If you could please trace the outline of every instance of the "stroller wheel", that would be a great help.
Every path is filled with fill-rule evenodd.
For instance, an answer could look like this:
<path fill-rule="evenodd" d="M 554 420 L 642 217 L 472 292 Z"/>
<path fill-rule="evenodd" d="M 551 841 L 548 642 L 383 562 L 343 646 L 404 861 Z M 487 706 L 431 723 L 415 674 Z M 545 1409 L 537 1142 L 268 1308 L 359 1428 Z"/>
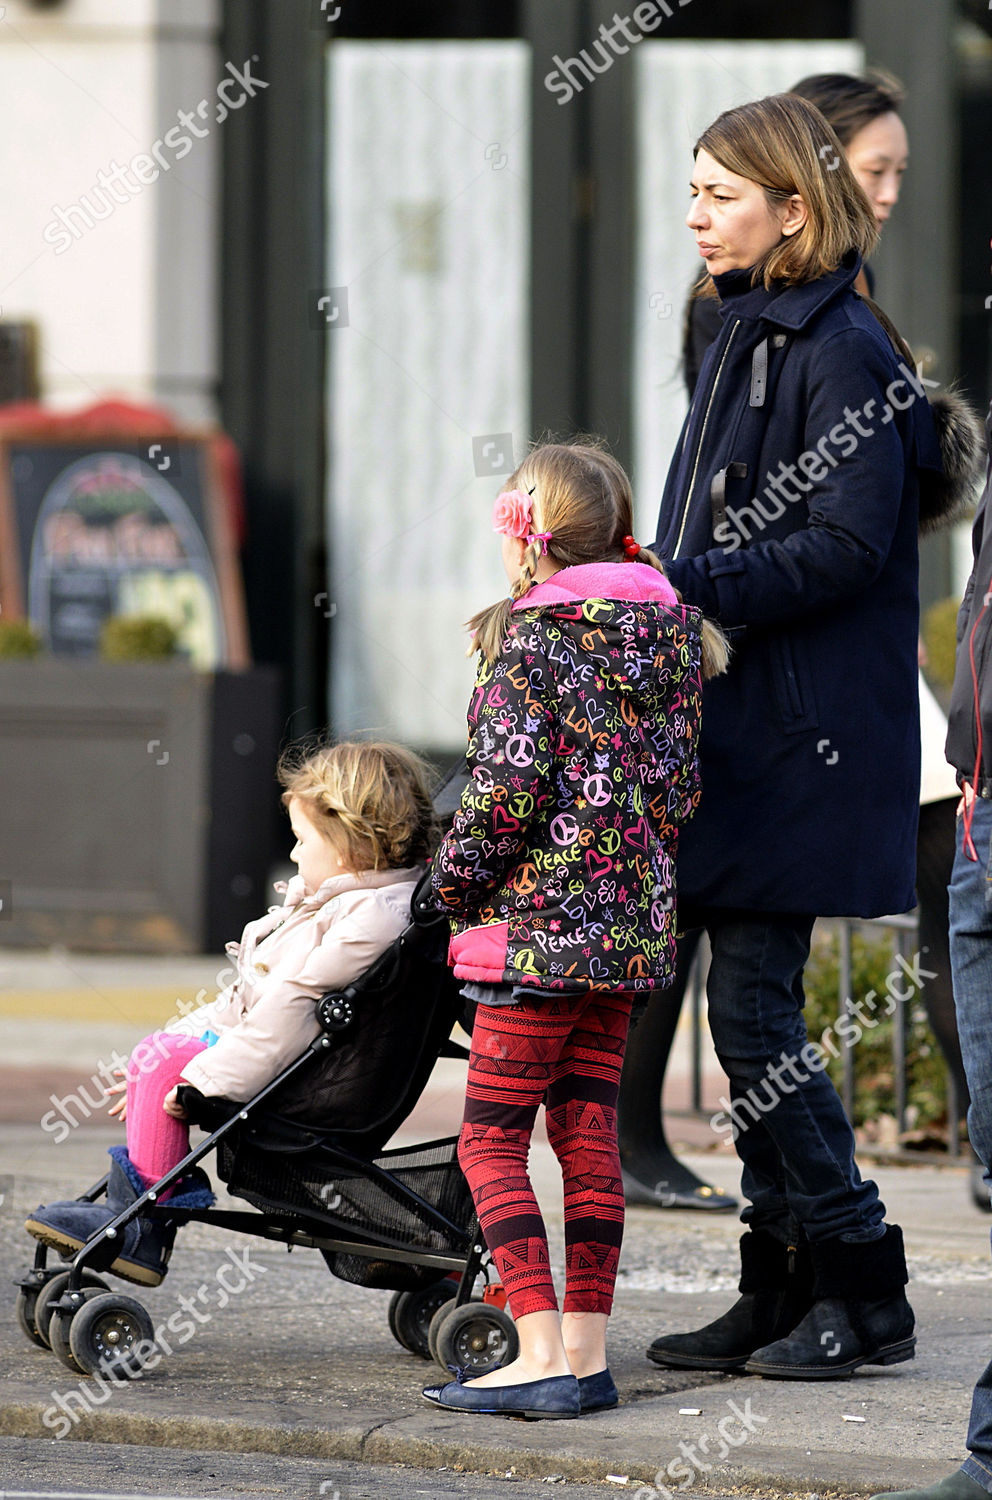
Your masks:
<path fill-rule="evenodd" d="M 436 1359 L 444 1367 L 453 1366 L 474 1376 L 481 1375 L 511 1362 L 519 1353 L 519 1340 L 513 1320 L 502 1308 L 489 1303 L 469 1302 L 448 1311 L 435 1335 Z"/>
<path fill-rule="evenodd" d="M 83 1290 L 80 1301 L 71 1313 L 61 1313 L 57 1307 L 53 1308 L 48 1325 L 48 1336 L 51 1349 L 58 1359 L 70 1370 L 77 1374 L 86 1374 L 90 1373 L 79 1364 L 71 1352 L 70 1335 L 71 1326 L 78 1312 L 86 1302 L 103 1295 L 106 1288 L 90 1286 Z"/>
<path fill-rule="evenodd" d="M 114 1292 L 94 1296 L 82 1305 L 69 1325 L 69 1350 L 76 1365 L 83 1373 L 107 1375 L 112 1378 L 125 1378 L 140 1375 L 149 1352 L 155 1349 L 153 1323 L 147 1311 L 137 1299 Z"/>
<path fill-rule="evenodd" d="M 47 1344 L 38 1331 L 35 1315 L 36 1307 L 40 1293 L 47 1281 L 62 1273 L 56 1268 L 49 1268 L 35 1277 L 35 1272 L 25 1274 L 25 1280 L 28 1284 L 20 1283 L 15 1306 L 15 1314 L 18 1325 L 27 1339 L 38 1347 L 47 1348 Z"/>
<path fill-rule="evenodd" d="M 400 1342 L 395 1319 L 395 1313 L 397 1304 L 400 1298 L 403 1294 L 399 1291 L 395 1291 L 391 1297 L 388 1305 L 387 1314 L 387 1319 L 389 1330 L 396 1341 Z"/>
<path fill-rule="evenodd" d="M 36 1341 L 46 1348 L 51 1348 L 50 1327 L 54 1305 L 61 1297 L 67 1288 L 70 1274 L 68 1270 L 63 1270 L 52 1277 L 38 1293 L 34 1308 L 34 1322 L 37 1335 Z M 82 1289 L 95 1288 L 104 1291 L 109 1290 L 108 1283 L 93 1272 L 83 1271 L 81 1285 Z"/>
<path fill-rule="evenodd" d="M 428 1330 L 428 1345 L 430 1357 L 433 1361 L 438 1361 L 437 1338 L 441 1326 L 453 1306 L 453 1298 L 443 1303 L 437 1310 L 431 1320 Z"/>
<path fill-rule="evenodd" d="M 455 1287 L 451 1280 L 445 1279 L 426 1287 L 400 1293 L 391 1300 L 389 1320 L 390 1328 L 398 1342 L 410 1352 L 424 1359 L 430 1359 L 429 1332 L 431 1322 L 439 1308 L 454 1297 Z"/>

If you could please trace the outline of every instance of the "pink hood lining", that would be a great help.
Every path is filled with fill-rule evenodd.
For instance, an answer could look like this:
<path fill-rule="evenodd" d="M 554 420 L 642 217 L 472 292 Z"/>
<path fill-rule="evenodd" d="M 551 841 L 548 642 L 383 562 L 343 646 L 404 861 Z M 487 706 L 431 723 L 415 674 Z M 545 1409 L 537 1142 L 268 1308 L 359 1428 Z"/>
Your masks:
<path fill-rule="evenodd" d="M 548 579 L 536 585 L 513 604 L 514 612 L 542 605 L 569 603 L 579 600 L 596 599 L 635 601 L 657 601 L 669 606 L 678 606 L 678 599 L 674 589 L 666 577 L 648 564 L 633 562 L 618 563 L 596 563 L 563 568 Z"/>

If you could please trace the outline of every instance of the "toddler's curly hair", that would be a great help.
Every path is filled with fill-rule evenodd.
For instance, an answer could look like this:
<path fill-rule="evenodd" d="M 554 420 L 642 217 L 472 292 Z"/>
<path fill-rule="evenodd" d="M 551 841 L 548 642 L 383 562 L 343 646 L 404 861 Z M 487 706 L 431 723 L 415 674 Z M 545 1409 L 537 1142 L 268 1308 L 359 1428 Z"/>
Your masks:
<path fill-rule="evenodd" d="M 313 748 L 312 742 L 290 747 L 281 757 L 277 771 L 286 807 L 293 798 L 299 799 L 312 823 L 334 843 L 354 871 L 404 868 L 423 862 L 435 847 L 438 832 L 431 797 L 432 770 L 425 761 L 404 746 L 388 742 L 347 741 Z"/>

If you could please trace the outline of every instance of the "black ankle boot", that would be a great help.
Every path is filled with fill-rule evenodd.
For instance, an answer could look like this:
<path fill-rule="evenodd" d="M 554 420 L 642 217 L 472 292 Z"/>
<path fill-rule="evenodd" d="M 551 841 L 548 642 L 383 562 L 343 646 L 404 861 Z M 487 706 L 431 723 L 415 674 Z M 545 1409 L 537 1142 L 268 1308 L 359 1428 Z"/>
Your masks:
<path fill-rule="evenodd" d="M 806 1244 L 787 1245 L 765 1231 L 745 1232 L 740 1241 L 742 1272 L 739 1285 L 742 1296 L 729 1311 L 705 1327 L 689 1333 L 661 1336 L 647 1351 L 648 1358 L 660 1365 L 677 1368 L 725 1371 L 743 1368 L 754 1350 L 786 1334 L 800 1322 L 812 1304 L 812 1265 Z"/>
<path fill-rule="evenodd" d="M 746 1372 L 779 1379 L 833 1379 L 848 1376 L 864 1364 L 892 1365 L 915 1357 L 914 1316 L 903 1289 L 908 1279 L 901 1228 L 889 1224 L 883 1237 L 873 1241 L 852 1243 L 835 1238 L 811 1245 L 815 1300 L 809 1312 L 787 1337 L 758 1348 L 746 1364 Z"/>

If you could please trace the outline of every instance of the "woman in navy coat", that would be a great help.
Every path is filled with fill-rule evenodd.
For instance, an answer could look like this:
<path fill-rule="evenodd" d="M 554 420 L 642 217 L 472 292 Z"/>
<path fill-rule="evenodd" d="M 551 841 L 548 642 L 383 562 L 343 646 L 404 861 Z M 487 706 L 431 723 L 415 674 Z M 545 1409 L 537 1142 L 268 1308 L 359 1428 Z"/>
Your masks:
<path fill-rule="evenodd" d="M 660 1364 L 798 1378 L 832 1378 L 866 1365 L 912 1358 L 915 1343 L 900 1229 L 886 1225 L 877 1189 L 857 1172 L 852 1131 L 824 1066 L 876 1019 L 847 1016 L 810 1044 L 803 1021 L 802 977 L 816 915 L 876 916 L 913 907 L 919 772 L 917 528 L 921 474 L 941 472 L 941 461 L 924 382 L 852 287 L 877 235 L 874 216 L 832 130 L 815 107 L 783 94 L 726 112 L 696 144 L 689 223 L 720 299 L 723 328 L 705 358 L 663 497 L 655 546 L 676 589 L 727 629 L 735 652 L 728 674 L 706 687 L 700 748 L 704 792 L 699 810 L 680 838 L 679 925 L 706 928 L 713 949 L 707 996 L 715 1048 L 730 1081 L 730 1111 L 715 1123 L 733 1134 L 743 1167 L 742 1299 L 707 1329 L 659 1338 L 648 1353 Z M 904 999 L 922 981 L 916 972 L 892 981 Z"/>

